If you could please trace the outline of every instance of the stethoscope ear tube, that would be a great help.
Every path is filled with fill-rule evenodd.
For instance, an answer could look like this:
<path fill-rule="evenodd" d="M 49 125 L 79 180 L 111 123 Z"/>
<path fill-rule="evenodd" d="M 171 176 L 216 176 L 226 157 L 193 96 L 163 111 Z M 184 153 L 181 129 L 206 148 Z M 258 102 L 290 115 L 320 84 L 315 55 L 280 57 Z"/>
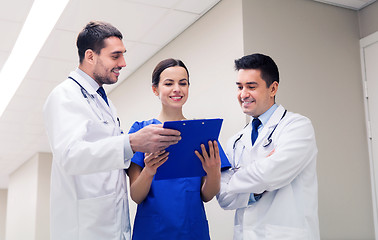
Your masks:
<path fill-rule="evenodd" d="M 271 138 L 278 125 L 285 116 L 287 112 L 286 108 L 281 118 L 277 124 L 271 132 L 268 137 L 265 141 L 263 145 L 263 147 L 267 147 L 272 143 L 272 139 Z M 234 142 L 233 147 L 234 150 L 236 146 L 236 143 L 240 140 L 243 135 L 242 133 Z"/>
<path fill-rule="evenodd" d="M 94 101 L 93 98 L 93 96 L 89 94 L 85 88 L 76 80 L 70 76 L 68 78 L 74 81 L 79 87 L 80 85 L 81 92 L 83 96 L 87 101 L 87 102 L 89 105 L 99 118 L 99 119 L 103 121 L 104 124 L 108 124 L 108 122 L 105 118 L 102 112 L 100 110 L 100 113 L 101 115 L 98 114 L 98 111 L 95 111 L 94 107 L 92 106 L 91 101 L 92 99 L 92 103 Z M 99 107 L 99 105 L 98 107 L 97 102 L 94 102 L 97 107 L 98 109 Z M 91 98 L 91 99 L 87 97 L 90 96 Z"/>
<path fill-rule="evenodd" d="M 287 111 L 286 108 L 281 118 L 277 124 L 271 132 L 266 140 L 263 145 L 263 147 L 267 147 L 271 144 L 272 140 L 271 137 L 276 129 L 278 125 L 284 117 L 286 115 Z"/>
<path fill-rule="evenodd" d="M 236 143 L 240 140 L 243 135 L 244 134 L 240 134 L 240 136 L 235 140 L 233 145 L 233 149 L 235 149 Z"/>

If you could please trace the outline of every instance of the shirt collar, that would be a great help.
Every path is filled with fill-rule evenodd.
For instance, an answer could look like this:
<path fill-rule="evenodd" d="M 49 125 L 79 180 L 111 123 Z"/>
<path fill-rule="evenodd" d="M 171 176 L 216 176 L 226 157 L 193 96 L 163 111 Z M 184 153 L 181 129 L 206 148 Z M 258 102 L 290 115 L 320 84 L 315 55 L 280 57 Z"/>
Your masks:
<path fill-rule="evenodd" d="M 79 68 L 77 68 L 76 71 L 77 75 L 78 74 L 88 82 L 95 91 L 97 91 L 100 86 L 99 86 L 97 82 L 86 73 Z"/>
<path fill-rule="evenodd" d="M 277 104 L 273 104 L 269 109 L 258 117 L 260 120 L 262 124 L 260 125 L 264 126 L 268 122 L 270 118 L 278 107 L 278 105 Z"/>

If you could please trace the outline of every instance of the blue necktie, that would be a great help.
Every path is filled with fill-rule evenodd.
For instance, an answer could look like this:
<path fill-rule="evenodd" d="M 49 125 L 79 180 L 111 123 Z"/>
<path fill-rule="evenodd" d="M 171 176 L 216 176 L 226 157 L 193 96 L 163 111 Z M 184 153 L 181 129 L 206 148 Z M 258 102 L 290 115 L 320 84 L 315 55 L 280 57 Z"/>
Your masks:
<path fill-rule="evenodd" d="M 252 122 L 252 135 L 251 133 L 252 147 L 255 142 L 258 136 L 258 128 L 261 123 L 261 122 L 258 118 L 254 118 Z M 248 205 L 250 205 L 255 202 L 256 202 L 261 198 L 262 194 L 257 194 L 251 193 L 249 199 Z"/>
<path fill-rule="evenodd" d="M 97 91 L 98 94 L 103 98 L 107 105 L 109 105 L 108 102 L 107 97 L 105 91 L 103 87 L 100 87 Z"/>
<path fill-rule="evenodd" d="M 258 128 L 261 123 L 261 122 L 258 118 L 254 118 L 252 122 L 252 135 L 251 133 L 252 146 L 253 146 L 258 136 Z"/>

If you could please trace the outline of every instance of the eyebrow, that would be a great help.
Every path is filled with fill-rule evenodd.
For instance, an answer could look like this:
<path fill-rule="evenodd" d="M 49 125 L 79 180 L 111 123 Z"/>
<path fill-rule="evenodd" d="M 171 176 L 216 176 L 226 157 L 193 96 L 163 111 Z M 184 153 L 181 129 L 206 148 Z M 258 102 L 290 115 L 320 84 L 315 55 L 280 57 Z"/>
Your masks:
<path fill-rule="evenodd" d="M 172 82 L 175 80 L 169 79 L 165 79 L 162 81 L 172 81 Z M 183 81 L 188 81 L 188 80 L 184 78 L 179 80 L 180 82 Z"/>
<path fill-rule="evenodd" d="M 256 85 L 259 83 L 255 82 L 248 82 L 244 84 L 248 85 Z M 238 85 L 243 85 L 243 83 L 237 82 L 235 83 Z"/>
<path fill-rule="evenodd" d="M 124 54 L 128 51 L 126 49 L 125 51 L 121 52 L 123 51 L 116 51 L 110 53 L 112 54 Z"/>

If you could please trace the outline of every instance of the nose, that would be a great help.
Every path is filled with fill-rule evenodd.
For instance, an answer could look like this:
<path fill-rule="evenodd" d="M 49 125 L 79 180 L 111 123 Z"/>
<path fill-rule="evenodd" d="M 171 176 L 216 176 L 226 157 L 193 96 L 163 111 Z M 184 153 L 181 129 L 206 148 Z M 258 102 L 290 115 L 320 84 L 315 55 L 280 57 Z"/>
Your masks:
<path fill-rule="evenodd" d="M 120 58 L 119 67 L 123 67 L 121 68 L 126 67 L 126 62 L 124 56 L 121 56 Z"/>
<path fill-rule="evenodd" d="M 249 96 L 249 94 L 246 88 L 242 88 L 239 93 L 241 99 L 243 99 Z"/>
<path fill-rule="evenodd" d="M 179 83 L 178 85 L 177 83 L 172 86 L 174 87 L 173 90 L 175 93 L 179 93 L 181 91 L 180 88 Z"/>

